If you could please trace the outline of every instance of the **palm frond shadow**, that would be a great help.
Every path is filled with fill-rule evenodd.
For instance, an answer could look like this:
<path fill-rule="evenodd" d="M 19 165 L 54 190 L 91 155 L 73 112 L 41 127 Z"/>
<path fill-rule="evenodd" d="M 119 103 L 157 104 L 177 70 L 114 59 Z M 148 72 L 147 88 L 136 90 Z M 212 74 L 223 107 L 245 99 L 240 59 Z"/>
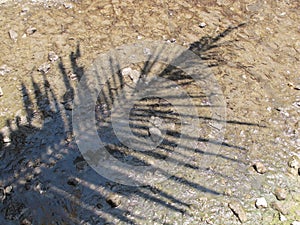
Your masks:
<path fill-rule="evenodd" d="M 1 187 L 12 185 L 14 190 L 10 193 L 2 193 L 1 197 L 2 205 L 0 209 L 0 224 L 9 224 L 26 219 L 36 224 L 83 224 L 85 220 L 95 224 L 104 224 L 113 221 L 119 221 L 129 224 L 135 224 L 134 220 L 127 216 L 134 213 L 121 205 L 113 204 L 107 200 L 110 194 L 116 194 L 128 198 L 135 196 L 155 203 L 175 212 L 183 213 L 190 204 L 179 198 L 153 186 L 130 187 L 110 181 L 96 173 L 85 161 L 78 148 L 72 135 L 72 102 L 75 92 L 61 58 L 58 65 L 67 91 L 60 101 L 54 92 L 47 77 L 43 75 L 43 84 L 38 83 L 32 78 L 32 84 L 34 88 L 35 99 L 30 99 L 26 85 L 22 83 L 22 90 L 24 106 L 26 113 L 26 121 L 22 121 L 18 116 L 13 122 L 7 121 L 8 133 L 0 133 L 1 163 Z M 160 117 L 167 121 L 171 121 L 175 126 L 179 124 L 176 112 L 170 111 L 171 106 L 162 100 L 153 98 L 144 100 L 150 104 L 137 103 L 131 112 L 130 125 L 135 135 L 140 136 L 148 136 L 149 123 L 144 122 L 152 116 Z M 105 85 L 104 91 L 100 93 L 96 107 L 100 116 L 99 120 L 105 121 L 109 116 L 116 97 L 122 94 L 122 89 L 126 84 L 120 68 L 115 72 L 113 65 L 111 73 L 115 75 Z M 181 134 L 171 129 L 165 129 L 166 137 L 156 152 L 143 152 L 144 157 L 163 159 L 167 158 L 166 152 L 171 152 L 177 144 L 176 140 Z M 206 37 L 191 45 L 190 49 L 206 60 L 211 58 L 203 55 L 210 49 L 219 47 L 217 42 L 235 28 L 229 28 L 216 37 Z M 138 165 L 147 165 L 148 162 L 141 158 L 131 156 L 131 161 L 124 160 L 128 155 L 128 150 L 121 147 L 122 143 L 117 141 L 112 143 L 107 140 L 107 146 L 111 154 L 127 163 L 134 162 Z M 214 195 L 222 195 L 217 190 L 213 190 L 195 182 L 172 174 L 171 180 L 197 190 Z M 79 44 L 75 52 L 70 53 L 70 57 L 73 73 L 77 74 L 79 81 L 84 75 L 84 69 L 77 64 L 77 59 L 81 56 Z M 184 80 L 184 85 L 189 85 L 192 81 L 181 75 L 177 68 L 168 67 L 159 75 L 175 80 Z M 210 142 L 215 145 L 221 145 L 240 150 L 246 150 L 241 146 L 235 146 L 229 143 L 220 142 L 202 137 L 190 137 L 185 138 L 200 142 Z M 239 161 L 224 155 L 216 155 L 197 148 L 186 150 L 200 155 L 204 154 L 230 161 Z M 175 163 L 194 170 L 208 170 L 199 166 L 170 159 Z M 156 62 L 154 58 L 154 63 L 146 62 L 141 69 L 143 75 L 147 75 Z M 257 126 L 257 124 L 246 123 L 239 121 L 220 121 L 247 126 Z M 43 123 L 42 127 L 35 127 L 34 122 L 39 116 Z M 98 127 L 113 132 L 110 123 Z M 34 103 L 37 107 L 38 113 L 33 110 Z M 112 64 L 118 63 L 111 59 Z M 12 142 L 7 142 L 8 137 Z"/>

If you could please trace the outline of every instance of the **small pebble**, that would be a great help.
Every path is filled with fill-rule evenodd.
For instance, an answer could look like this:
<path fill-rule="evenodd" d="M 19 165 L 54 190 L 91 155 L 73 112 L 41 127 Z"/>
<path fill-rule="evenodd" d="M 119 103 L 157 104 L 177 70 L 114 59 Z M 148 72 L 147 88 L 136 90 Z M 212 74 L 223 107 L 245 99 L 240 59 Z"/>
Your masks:
<path fill-rule="evenodd" d="M 66 9 L 70 9 L 73 8 L 73 4 L 71 3 L 65 3 L 63 4 Z"/>
<path fill-rule="evenodd" d="M 40 72 L 47 73 L 49 71 L 50 67 L 51 67 L 49 63 L 44 63 L 38 67 L 38 71 Z"/>
<path fill-rule="evenodd" d="M 238 218 L 239 219 L 241 223 L 243 223 L 247 221 L 247 216 L 242 206 L 239 202 L 235 201 L 233 201 L 228 204 L 229 207 Z"/>
<path fill-rule="evenodd" d="M 13 187 L 11 185 L 7 186 L 4 190 L 5 194 L 10 194 L 12 191 Z"/>
<path fill-rule="evenodd" d="M 259 173 L 262 174 L 266 173 L 267 170 L 265 166 L 260 162 L 258 162 L 253 165 L 254 169 Z"/>
<path fill-rule="evenodd" d="M 288 166 L 292 168 L 296 169 L 300 168 L 300 158 L 297 156 L 295 155 L 291 157 L 288 163 Z"/>
<path fill-rule="evenodd" d="M 78 182 L 76 179 L 77 178 L 69 178 L 67 182 L 67 184 L 73 186 L 77 186 Z"/>
<path fill-rule="evenodd" d="M 3 138 L 3 142 L 6 143 L 10 143 L 11 141 L 11 139 L 7 136 Z"/>
<path fill-rule="evenodd" d="M 287 221 L 287 219 L 283 214 L 279 213 L 279 219 L 282 223 L 283 222 Z"/>
<path fill-rule="evenodd" d="M 16 42 L 17 40 L 18 35 L 17 32 L 13 30 L 9 30 L 9 34 L 10 38 Z"/>
<path fill-rule="evenodd" d="M 29 7 L 23 7 L 21 11 L 22 12 L 28 12 L 29 11 Z"/>
<path fill-rule="evenodd" d="M 3 96 L 3 92 L 1 86 L 0 89 L 0 97 Z"/>
<path fill-rule="evenodd" d="M 31 35 L 35 33 L 37 30 L 35 27 L 30 27 L 26 29 L 26 33 L 27 35 Z"/>
<path fill-rule="evenodd" d="M 259 208 L 267 208 L 268 204 L 267 206 L 267 202 L 265 198 L 263 197 L 259 198 L 257 198 L 255 204 L 256 207 Z"/>
<path fill-rule="evenodd" d="M 48 54 L 48 57 L 49 61 L 54 62 L 57 60 L 58 60 L 59 56 L 58 58 L 58 54 L 57 56 L 56 53 L 54 51 L 50 51 Z"/>
<path fill-rule="evenodd" d="M 21 225 L 31 225 L 32 224 L 29 220 L 25 218 L 25 220 L 24 218 L 21 222 Z"/>
<path fill-rule="evenodd" d="M 158 142 L 160 139 L 161 141 L 162 135 L 161 131 L 157 128 L 155 127 L 151 127 L 149 130 L 150 137 L 153 142 Z"/>
<path fill-rule="evenodd" d="M 119 195 L 112 193 L 114 194 L 110 194 L 106 199 L 106 202 L 113 208 L 114 208 L 118 207 L 121 203 L 121 199 Z"/>
<path fill-rule="evenodd" d="M 123 76 L 129 76 L 131 80 L 135 83 L 137 83 L 140 77 L 140 72 L 136 70 L 132 70 L 129 66 L 128 68 L 124 68 L 121 73 L 122 73 Z"/>
<path fill-rule="evenodd" d="M 201 28 L 202 28 L 206 27 L 206 23 L 202 22 L 199 24 L 200 29 Z"/>
<path fill-rule="evenodd" d="M 162 119 L 159 117 L 151 116 L 150 123 L 151 123 L 156 127 L 161 127 L 163 123 L 163 119 Z"/>
<path fill-rule="evenodd" d="M 6 65 L 5 64 L 1 66 L 0 69 L 0 75 L 2 75 L 2 76 L 10 72 L 11 69 Z"/>
<path fill-rule="evenodd" d="M 276 188 L 274 192 L 275 195 L 278 200 L 285 200 L 287 196 L 287 193 L 285 189 L 280 188 Z"/>
<path fill-rule="evenodd" d="M 20 15 L 22 15 L 20 16 L 24 15 L 29 12 L 30 8 L 29 10 L 29 7 L 26 7 L 22 8 Z"/>
<path fill-rule="evenodd" d="M 292 225 L 300 225 L 300 222 L 299 221 L 295 221 L 290 224 Z"/>

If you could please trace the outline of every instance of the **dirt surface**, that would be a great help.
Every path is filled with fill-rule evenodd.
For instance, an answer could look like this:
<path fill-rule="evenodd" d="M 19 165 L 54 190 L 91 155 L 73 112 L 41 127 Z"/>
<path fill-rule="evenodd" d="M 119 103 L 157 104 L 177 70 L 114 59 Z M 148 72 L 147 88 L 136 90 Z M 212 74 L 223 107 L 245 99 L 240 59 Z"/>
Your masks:
<path fill-rule="evenodd" d="M 70 2 L 34 1 L 3 2 L 0 6 L 1 55 L 0 60 L 0 145 L 1 172 L 0 185 L 0 224 L 241 224 L 290 224 L 300 220 L 300 126 L 299 122 L 300 102 L 300 19 L 299 15 L 300 5 L 299 0 L 271 1 L 236 1 L 232 0 L 180 1 L 71 1 Z M 73 133 L 72 120 L 73 99 L 78 93 L 78 84 L 87 74 L 98 55 L 125 44 L 140 43 L 144 41 L 161 41 L 170 46 L 180 45 L 199 56 L 199 62 L 209 69 L 219 85 L 225 105 L 226 115 L 212 116 L 213 108 L 218 106 L 205 93 L 204 86 L 199 89 L 188 76 L 169 66 L 156 62 L 148 68 L 147 63 L 132 64 L 113 72 L 123 78 L 117 82 L 108 81 L 98 99 L 96 109 L 97 130 L 111 154 L 121 161 L 134 165 L 152 164 L 154 160 L 164 160 L 175 150 L 183 124 L 179 114 L 171 103 L 160 98 L 148 98 L 140 100 L 130 111 L 130 128 L 135 135 L 144 138 L 150 136 L 154 141 L 161 142 L 160 147 L 148 154 L 132 151 L 114 138 L 110 117 L 117 114 L 112 108 L 118 96 L 131 90 L 136 84 L 134 74 L 158 75 L 173 81 L 191 96 L 199 117 L 200 135 L 192 133 L 183 137 L 187 144 L 193 144 L 193 149 L 182 149 L 182 158 L 188 156 L 174 173 L 164 182 L 134 187 L 123 185 L 100 176 L 82 156 Z M 178 104 L 183 104 L 181 98 L 173 97 Z M 168 89 L 161 85 L 161 90 Z"/>

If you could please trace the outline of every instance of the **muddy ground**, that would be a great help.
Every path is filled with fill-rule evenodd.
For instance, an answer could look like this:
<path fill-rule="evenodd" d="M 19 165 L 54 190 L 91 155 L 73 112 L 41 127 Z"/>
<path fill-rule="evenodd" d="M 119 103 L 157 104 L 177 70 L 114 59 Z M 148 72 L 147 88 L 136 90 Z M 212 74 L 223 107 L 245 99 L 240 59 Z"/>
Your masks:
<path fill-rule="evenodd" d="M 0 217 L 1 224 L 241 224 L 291 224 L 300 221 L 300 140 L 299 136 L 300 88 L 300 19 L 299 15 L 300 3 L 296 0 L 274 1 L 215 0 L 195 1 L 91 1 L 70 2 L 50 1 L 23 1 L 9 2 L 1 1 L 0 12 L 1 53 L 0 58 L 0 86 L 3 93 L 0 99 L 0 145 L 1 169 L 0 190 L 1 194 Z M 156 133 L 160 123 L 166 133 L 158 149 L 146 155 L 131 151 L 114 138 L 109 115 L 115 115 L 111 107 L 120 93 L 125 93 L 136 84 L 134 73 L 156 75 L 173 81 L 191 96 L 199 117 L 200 135 L 185 136 L 186 142 L 194 144 L 192 149 L 183 149 L 183 155 L 188 155 L 188 161 L 180 162 L 180 167 L 163 182 L 134 187 L 127 186 L 103 177 L 96 173 L 78 149 L 72 125 L 73 98 L 76 94 L 79 81 L 87 74 L 98 55 L 125 44 L 140 43 L 144 41 L 160 41 L 169 45 L 179 45 L 199 55 L 199 62 L 207 68 L 217 81 L 222 99 L 221 115 L 213 116 L 213 109 L 220 107 L 207 94 L 204 86 L 195 86 L 190 78 L 171 67 L 155 62 L 155 66 L 148 68 L 146 63 L 127 65 L 127 70 L 113 71 L 122 78 L 122 82 L 108 81 L 104 86 L 103 94 L 99 96 L 95 110 L 97 130 L 111 154 L 121 161 L 135 165 L 151 164 L 152 160 L 165 160 L 174 150 L 180 137 L 180 116 L 169 102 L 158 98 L 143 99 L 134 106 L 130 115 L 130 127 L 135 136 L 144 137 L 149 136 L 151 125 Z M 180 105 L 183 100 L 174 95 L 172 99 Z M 264 198 L 267 203 L 258 204 L 257 198 Z M 127 74 L 130 66 L 132 74 Z"/>

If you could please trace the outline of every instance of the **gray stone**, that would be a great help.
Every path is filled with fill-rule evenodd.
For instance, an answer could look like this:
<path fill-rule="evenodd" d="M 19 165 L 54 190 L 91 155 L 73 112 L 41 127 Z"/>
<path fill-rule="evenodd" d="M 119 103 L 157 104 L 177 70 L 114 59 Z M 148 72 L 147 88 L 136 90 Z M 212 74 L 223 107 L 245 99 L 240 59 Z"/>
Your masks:
<path fill-rule="evenodd" d="M 155 127 L 151 127 L 149 130 L 150 137 L 153 142 L 157 142 L 161 140 L 162 136 L 162 135 L 161 131 L 157 128 Z"/>

